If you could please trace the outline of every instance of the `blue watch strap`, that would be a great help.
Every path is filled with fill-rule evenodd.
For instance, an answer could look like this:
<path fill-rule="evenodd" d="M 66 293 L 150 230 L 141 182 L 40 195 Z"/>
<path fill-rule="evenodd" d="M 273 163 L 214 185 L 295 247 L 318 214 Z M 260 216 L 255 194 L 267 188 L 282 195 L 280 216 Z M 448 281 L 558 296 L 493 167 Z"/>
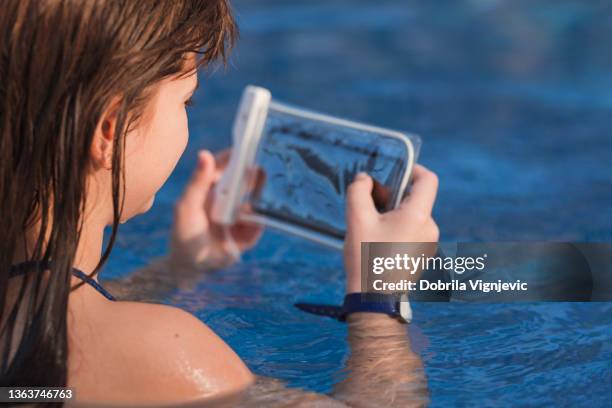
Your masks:
<path fill-rule="evenodd" d="M 341 321 L 345 321 L 347 316 L 352 313 L 359 312 L 379 313 L 386 314 L 393 317 L 397 317 L 401 322 L 410 322 L 412 318 L 412 312 L 406 294 L 399 295 L 395 294 L 367 293 L 352 293 L 345 296 L 343 306 L 338 306 L 321 304 L 305 303 L 298 303 L 294 305 L 304 312 L 335 318 Z"/>
<path fill-rule="evenodd" d="M 331 317 L 343 321 L 343 307 L 341 306 L 321 304 L 307 303 L 296 303 L 295 306 L 299 309 L 305 312 L 321 316 Z"/>

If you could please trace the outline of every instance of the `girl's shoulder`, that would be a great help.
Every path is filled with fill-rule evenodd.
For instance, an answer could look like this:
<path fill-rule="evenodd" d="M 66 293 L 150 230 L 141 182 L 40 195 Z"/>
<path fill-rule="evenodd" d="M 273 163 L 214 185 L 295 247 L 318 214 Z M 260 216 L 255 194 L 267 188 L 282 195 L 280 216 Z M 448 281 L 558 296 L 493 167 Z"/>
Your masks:
<path fill-rule="evenodd" d="M 246 366 L 230 347 L 199 319 L 187 312 L 175 307 L 159 304 L 121 301 L 108 303 L 95 319 L 96 327 L 90 324 L 89 335 L 82 335 L 78 345 L 71 349 L 70 360 L 74 361 L 70 368 L 74 370 L 74 384 L 78 399 L 94 401 L 110 401 L 133 403 L 174 402 L 223 394 L 243 389 L 253 381 L 253 377 Z"/>

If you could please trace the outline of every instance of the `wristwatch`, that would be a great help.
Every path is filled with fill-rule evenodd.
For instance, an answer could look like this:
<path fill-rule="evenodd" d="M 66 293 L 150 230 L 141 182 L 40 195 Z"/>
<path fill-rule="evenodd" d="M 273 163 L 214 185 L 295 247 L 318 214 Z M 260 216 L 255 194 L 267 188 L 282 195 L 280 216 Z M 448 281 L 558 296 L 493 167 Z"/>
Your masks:
<path fill-rule="evenodd" d="M 322 304 L 304 303 L 296 303 L 295 306 L 302 311 L 313 314 L 335 318 L 340 321 L 346 321 L 346 318 L 349 314 L 357 312 L 382 313 L 396 318 L 403 323 L 409 323 L 412 319 L 412 311 L 406 293 L 398 294 L 388 294 L 363 292 L 361 293 L 351 293 L 345 296 L 342 306 Z"/>

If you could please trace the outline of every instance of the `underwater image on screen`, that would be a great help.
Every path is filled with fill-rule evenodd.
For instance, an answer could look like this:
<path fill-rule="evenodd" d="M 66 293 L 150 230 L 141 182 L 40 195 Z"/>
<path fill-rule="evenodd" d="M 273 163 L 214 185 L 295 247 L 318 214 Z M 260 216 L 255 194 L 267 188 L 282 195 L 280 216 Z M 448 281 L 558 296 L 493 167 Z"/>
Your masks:
<path fill-rule="evenodd" d="M 381 212 L 390 209 L 398 194 L 407 163 L 407 149 L 404 141 L 396 138 L 366 131 L 309 119 L 270 109 L 256 156 L 256 165 L 262 172 L 262 181 L 250 198 L 252 208 L 257 212 L 328 235 L 342 239 L 346 231 L 345 214 L 345 201 L 346 189 L 357 173 L 361 171 L 367 172 L 375 181 L 373 195 L 376 206 Z"/>

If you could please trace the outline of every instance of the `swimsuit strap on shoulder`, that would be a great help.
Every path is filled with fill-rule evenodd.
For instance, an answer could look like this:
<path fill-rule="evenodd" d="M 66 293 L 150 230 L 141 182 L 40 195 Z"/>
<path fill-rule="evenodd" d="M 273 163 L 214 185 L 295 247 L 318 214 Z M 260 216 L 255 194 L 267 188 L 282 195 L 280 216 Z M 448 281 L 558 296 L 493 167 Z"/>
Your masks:
<path fill-rule="evenodd" d="M 12 264 L 10 271 L 10 277 L 18 276 L 30 270 L 38 268 L 40 270 L 49 269 L 51 263 L 45 263 L 41 261 L 28 261 L 13 265 Z M 108 299 L 114 301 L 117 299 L 101 285 L 79 269 L 72 268 L 72 274 L 76 277 L 82 280 L 91 286 Z"/>

